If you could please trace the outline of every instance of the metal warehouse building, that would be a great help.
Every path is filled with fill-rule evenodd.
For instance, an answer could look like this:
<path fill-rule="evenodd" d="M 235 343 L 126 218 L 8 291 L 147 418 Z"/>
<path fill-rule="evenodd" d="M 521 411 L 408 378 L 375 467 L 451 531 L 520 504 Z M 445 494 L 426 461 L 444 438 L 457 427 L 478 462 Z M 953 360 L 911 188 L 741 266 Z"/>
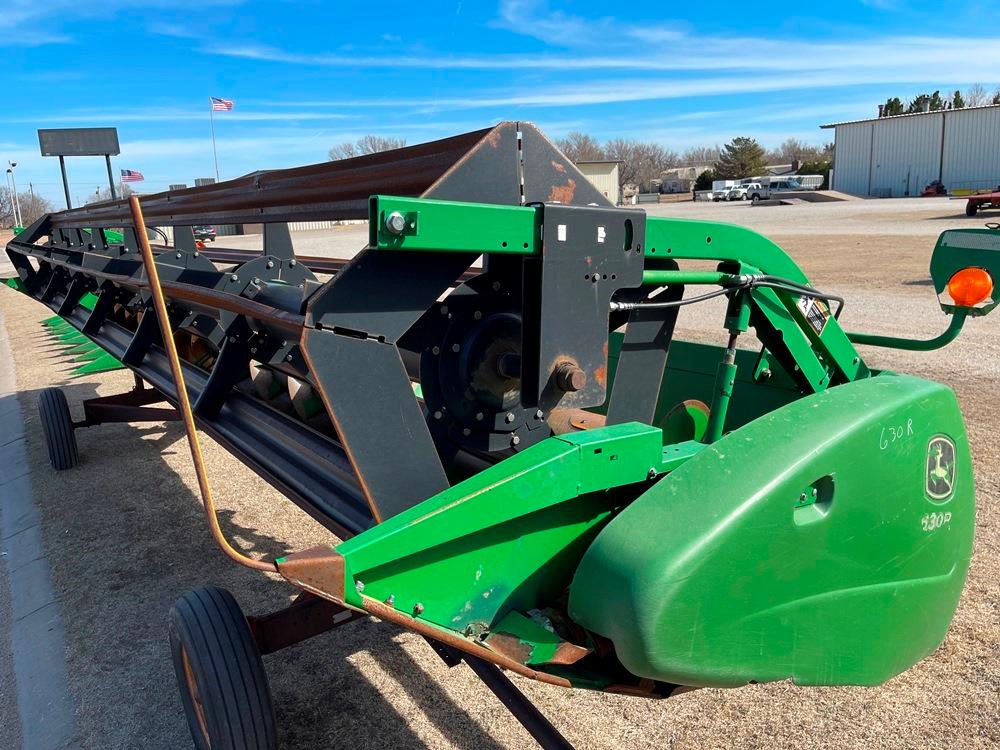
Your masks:
<path fill-rule="evenodd" d="M 579 161 L 574 163 L 594 186 L 598 190 L 614 204 L 618 205 L 621 201 L 619 178 L 619 160 L 598 160 L 596 161 Z"/>
<path fill-rule="evenodd" d="M 885 197 L 916 196 L 932 181 L 941 180 L 949 192 L 993 188 L 1000 186 L 1000 105 L 927 112 L 830 124 L 821 127 L 835 129 L 835 155 L 832 189 L 860 196 Z"/>

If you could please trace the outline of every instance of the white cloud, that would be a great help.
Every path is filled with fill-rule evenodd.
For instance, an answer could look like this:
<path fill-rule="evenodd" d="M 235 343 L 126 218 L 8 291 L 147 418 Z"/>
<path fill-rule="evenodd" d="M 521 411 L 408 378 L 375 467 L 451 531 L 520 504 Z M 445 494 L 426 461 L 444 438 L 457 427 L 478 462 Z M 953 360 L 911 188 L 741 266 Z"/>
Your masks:
<path fill-rule="evenodd" d="M 848 73 L 840 71 L 808 71 L 784 74 L 707 76 L 678 78 L 618 78 L 571 85 L 549 85 L 495 91 L 464 96 L 449 96 L 414 98 L 319 100 L 288 103 L 292 105 L 318 107 L 363 108 L 379 107 L 413 108 L 422 114 L 434 112 L 487 108 L 505 111 L 511 116 L 511 108 L 557 108 L 648 101 L 657 101 L 785 91 L 811 91 L 844 87 L 883 84 L 923 84 L 928 80 L 945 81 L 950 87 L 973 83 L 977 72 L 964 63 L 947 66 L 927 65 L 934 69 L 867 70 Z M 816 117 L 823 117 L 822 110 L 817 108 Z M 865 98 L 865 107 L 873 104 Z"/>
<path fill-rule="evenodd" d="M 136 3 L 131 0 L 105 0 L 95 3 L 78 0 L 3 0 L 3 6 L 0 12 L 0 46 L 37 46 L 45 44 L 64 44 L 73 40 L 68 34 L 52 29 L 56 26 L 71 26 L 73 21 L 82 18 L 97 18 L 108 19 L 120 11 L 135 11 Z M 213 6 L 230 6 L 242 4 L 243 0 L 143 0 L 143 9 L 162 8 L 175 11 L 191 11 Z"/>
<path fill-rule="evenodd" d="M 57 114 L 43 114 L 6 118 L 6 122 L 17 123 L 40 124 L 109 123 L 116 124 L 124 122 L 184 122 L 209 120 L 207 105 L 201 109 L 174 109 L 140 108 L 121 111 L 101 111 L 85 110 L 64 112 Z M 218 120 L 247 122 L 337 120 L 352 119 L 357 115 L 327 112 L 293 111 L 278 111 L 274 112 L 260 111 L 243 112 L 236 110 L 215 115 Z"/>

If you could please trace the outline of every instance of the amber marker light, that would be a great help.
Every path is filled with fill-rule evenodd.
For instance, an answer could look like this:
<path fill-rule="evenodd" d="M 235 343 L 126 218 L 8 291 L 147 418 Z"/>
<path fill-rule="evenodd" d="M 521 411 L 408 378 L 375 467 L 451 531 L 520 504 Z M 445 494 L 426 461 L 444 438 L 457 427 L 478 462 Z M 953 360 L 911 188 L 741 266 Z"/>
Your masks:
<path fill-rule="evenodd" d="M 947 290 L 956 306 L 965 307 L 974 307 L 990 298 L 993 290 L 993 279 L 985 269 L 974 267 L 969 267 L 958 271 L 950 278 L 947 284 Z"/>

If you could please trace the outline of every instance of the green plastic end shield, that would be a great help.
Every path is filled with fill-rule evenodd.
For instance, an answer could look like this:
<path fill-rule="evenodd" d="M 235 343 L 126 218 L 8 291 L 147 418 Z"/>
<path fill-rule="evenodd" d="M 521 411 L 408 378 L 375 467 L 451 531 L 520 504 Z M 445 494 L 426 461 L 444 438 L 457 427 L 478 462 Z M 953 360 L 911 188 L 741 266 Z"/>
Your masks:
<path fill-rule="evenodd" d="M 940 645 L 958 602 L 970 560 L 975 517 L 972 470 L 965 430 L 953 392 L 943 386 L 911 377 L 886 374 L 831 389 L 784 406 L 732 432 L 662 479 L 607 524 L 582 558 L 570 588 L 569 613 L 574 622 L 612 641 L 619 660 L 635 676 L 686 685 L 723 687 L 787 679 L 806 685 L 879 684 L 908 668 Z"/>

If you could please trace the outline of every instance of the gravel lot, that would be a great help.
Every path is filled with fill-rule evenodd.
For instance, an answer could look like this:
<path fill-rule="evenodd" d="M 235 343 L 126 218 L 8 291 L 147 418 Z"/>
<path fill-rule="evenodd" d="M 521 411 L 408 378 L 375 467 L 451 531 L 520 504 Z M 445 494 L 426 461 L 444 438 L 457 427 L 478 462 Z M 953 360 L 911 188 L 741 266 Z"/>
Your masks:
<path fill-rule="evenodd" d="M 59 475 L 49 470 L 35 404 L 39 389 L 62 384 L 77 415 L 81 398 L 127 389 L 131 376 L 122 372 L 67 381 L 69 366 L 36 322 L 49 314 L 45 308 L 5 288 L 0 289 L 0 313 L 14 350 L 36 500 L 44 517 L 44 536 L 67 630 L 69 671 L 82 747 L 93 748 L 179 748 L 191 746 L 174 685 L 165 632 L 166 609 L 186 589 L 209 582 L 230 588 L 247 612 L 262 612 L 286 602 L 291 588 L 230 564 L 211 544 L 200 510 L 195 480 L 181 425 L 113 425 L 78 432 L 82 465 Z M 961 342 L 944 351 L 920 354 L 865 349 L 868 363 L 940 380 L 956 389 L 967 418 L 976 469 L 979 506 L 974 560 L 960 608 L 945 643 L 932 656 L 880 688 L 799 688 L 783 683 L 724 691 L 703 689 L 662 702 L 554 688 L 513 678 L 579 748 L 984 748 L 1000 746 L 1000 509 L 1000 445 L 995 437 L 1000 426 L 1000 324 L 992 317 L 971 321 Z M 531 748 L 530 739 L 465 667 L 449 671 L 420 639 L 377 621 L 363 621 L 266 658 L 284 747 Z M 966 220 L 958 202 L 913 199 L 776 207 L 690 203 L 653 206 L 650 213 L 744 223 L 768 234 L 796 258 L 817 286 L 847 295 L 846 327 L 927 338 L 947 325 L 925 280 L 934 237 L 949 226 L 981 226 L 984 219 Z M 205 437 L 203 447 L 226 532 L 254 555 L 277 555 L 333 538 Z M 364 243 L 364 227 L 294 235 L 299 253 L 339 255 Z M 721 341 L 721 309 L 705 306 L 684 309 L 679 335 Z M 239 238 L 249 248 L 260 238 Z"/>

